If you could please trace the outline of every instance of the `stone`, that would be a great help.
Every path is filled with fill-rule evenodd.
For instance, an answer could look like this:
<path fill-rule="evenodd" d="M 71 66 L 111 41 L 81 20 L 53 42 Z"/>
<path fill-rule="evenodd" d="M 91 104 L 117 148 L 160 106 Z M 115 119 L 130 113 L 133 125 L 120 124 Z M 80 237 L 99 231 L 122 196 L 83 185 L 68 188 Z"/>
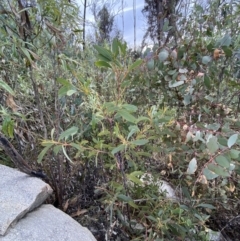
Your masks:
<path fill-rule="evenodd" d="M 159 193 L 163 193 L 163 191 L 166 195 L 166 198 L 174 200 L 176 200 L 178 199 L 174 190 L 169 183 L 165 181 L 160 179 L 156 180 L 155 181 L 151 173 L 145 173 L 141 176 L 140 180 L 146 185 L 148 185 L 153 184 L 158 186 Z"/>
<path fill-rule="evenodd" d="M 31 177 L 15 169 L 6 166 L 0 165 L 0 171 L 1 175 L 0 182 L 0 208 L 1 212 L 0 219 L 0 235 L 4 235 L 10 225 L 22 218 L 24 215 L 42 204 L 46 199 L 52 192 L 51 187 L 40 179 L 33 177 Z"/>
<path fill-rule="evenodd" d="M 49 204 L 43 205 L 35 210 L 29 213 L 22 219 L 13 227 L 8 229 L 8 231 L 5 236 L 0 237 L 0 241 L 96 241 L 96 240 L 90 231 L 86 228 L 82 226 L 76 221 L 65 213 Z"/>

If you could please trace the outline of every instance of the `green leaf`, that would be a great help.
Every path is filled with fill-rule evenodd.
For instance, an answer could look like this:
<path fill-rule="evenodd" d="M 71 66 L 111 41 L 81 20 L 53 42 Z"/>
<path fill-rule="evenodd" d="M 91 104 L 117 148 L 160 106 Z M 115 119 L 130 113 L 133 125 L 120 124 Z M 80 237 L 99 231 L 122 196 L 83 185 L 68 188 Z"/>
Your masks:
<path fill-rule="evenodd" d="M 125 110 L 118 110 L 117 113 L 118 114 L 124 119 L 128 121 L 133 123 L 136 122 L 136 118 L 127 111 Z"/>
<path fill-rule="evenodd" d="M 77 90 L 70 89 L 72 90 L 68 90 L 66 93 L 67 96 L 71 96 L 76 93 L 77 93 Z"/>
<path fill-rule="evenodd" d="M 128 70 L 130 71 L 136 68 L 142 64 L 143 60 L 141 59 L 136 60 L 131 66 L 130 66 Z"/>
<path fill-rule="evenodd" d="M 154 68 L 154 59 L 150 59 L 147 63 L 147 66 L 148 70 L 153 70 Z"/>
<path fill-rule="evenodd" d="M 113 60 L 113 56 L 111 52 L 108 50 L 100 46 L 94 45 L 93 47 L 98 51 L 99 55 L 104 57 L 107 61 L 108 62 L 112 61 Z"/>
<path fill-rule="evenodd" d="M 11 137 L 9 138 L 13 138 L 14 128 L 14 121 L 8 116 L 4 118 L 2 125 L 2 131 L 5 135 Z"/>
<path fill-rule="evenodd" d="M 181 81 L 177 81 L 173 83 L 169 82 L 169 88 L 172 88 L 177 87 L 185 83 L 184 82 L 182 79 Z"/>
<path fill-rule="evenodd" d="M 232 159 L 237 159 L 239 157 L 240 151 L 238 150 L 231 149 L 230 151 L 230 155 Z"/>
<path fill-rule="evenodd" d="M 114 38 L 112 44 L 112 51 L 115 57 L 117 57 L 119 53 L 119 40 L 116 38 Z"/>
<path fill-rule="evenodd" d="M 1 80 L 0 81 L 0 88 L 4 89 L 6 91 L 12 95 L 15 96 L 15 94 L 12 88 L 6 83 Z"/>
<path fill-rule="evenodd" d="M 212 60 L 213 59 L 209 56 L 203 56 L 202 59 L 202 63 L 206 65 L 210 63 Z"/>
<path fill-rule="evenodd" d="M 64 86 L 71 87 L 72 85 L 68 80 L 61 78 L 57 78 L 56 81 Z"/>
<path fill-rule="evenodd" d="M 104 61 L 100 60 L 98 61 L 96 61 L 95 64 L 97 67 L 103 67 L 112 68 L 110 64 Z"/>
<path fill-rule="evenodd" d="M 208 164 L 207 168 L 211 171 L 215 173 L 220 176 L 225 177 L 229 177 L 230 175 L 228 171 L 227 171 L 223 168 L 219 166 L 212 163 Z"/>
<path fill-rule="evenodd" d="M 217 163 L 221 166 L 227 168 L 229 168 L 230 164 L 226 157 L 222 155 L 220 155 L 215 158 L 216 163 Z"/>
<path fill-rule="evenodd" d="M 212 180 L 219 176 L 220 175 L 218 175 L 215 173 L 211 171 L 207 168 L 204 168 L 203 173 L 207 180 Z"/>
<path fill-rule="evenodd" d="M 119 194 L 118 193 L 117 198 L 122 201 L 127 202 L 133 199 L 130 198 L 130 197 L 123 194 Z"/>
<path fill-rule="evenodd" d="M 128 111 L 131 112 L 136 112 L 138 109 L 138 107 L 134 105 L 128 104 L 123 104 L 122 107 Z"/>
<path fill-rule="evenodd" d="M 143 145 L 144 145 L 149 142 L 148 141 L 147 139 L 142 139 L 140 140 L 135 140 L 131 142 L 131 143 L 135 145 L 140 145 L 138 146 Z"/>
<path fill-rule="evenodd" d="M 206 142 L 207 147 L 209 150 L 211 154 L 215 153 L 219 148 L 217 141 L 217 137 L 213 136 L 214 137 L 211 137 L 207 143 Z"/>
<path fill-rule="evenodd" d="M 141 180 L 135 176 L 130 174 L 131 175 L 127 175 L 128 180 L 129 180 L 136 184 L 141 185 L 143 184 Z"/>
<path fill-rule="evenodd" d="M 55 143 L 48 143 L 47 147 L 46 145 L 45 147 L 40 153 L 38 156 L 37 162 L 40 163 L 41 163 L 44 156 L 47 152 L 54 144 Z"/>
<path fill-rule="evenodd" d="M 208 204 L 203 203 L 199 204 L 195 207 L 201 207 L 211 209 L 216 209 L 213 205 L 209 204 Z"/>
<path fill-rule="evenodd" d="M 128 128 L 130 131 L 127 137 L 127 139 L 128 141 L 130 137 L 134 134 L 140 131 L 137 125 L 131 126 L 133 125 L 129 126 L 129 128 Z"/>
<path fill-rule="evenodd" d="M 228 140 L 228 147 L 231 148 L 236 142 L 238 138 L 238 134 L 233 134 Z"/>
<path fill-rule="evenodd" d="M 118 146 L 111 151 L 111 154 L 114 155 L 120 151 L 121 151 L 125 149 L 125 145 L 122 144 Z"/>
<path fill-rule="evenodd" d="M 79 145 L 81 144 L 74 143 L 70 143 L 70 147 L 71 146 L 75 148 L 81 152 L 83 152 L 83 150 L 82 146 Z"/>
<path fill-rule="evenodd" d="M 228 34 L 226 34 L 220 41 L 220 45 L 223 46 L 229 47 L 231 45 L 232 39 L 230 35 Z"/>
<path fill-rule="evenodd" d="M 169 53 L 166 49 L 162 49 L 158 55 L 158 58 L 160 62 L 164 62 L 167 58 L 168 60 L 169 54 Z"/>
<path fill-rule="evenodd" d="M 140 208 L 135 204 L 133 200 L 131 200 L 127 202 L 129 205 L 136 209 Z"/>
<path fill-rule="evenodd" d="M 193 158 L 189 163 L 187 171 L 187 174 L 194 174 L 197 169 L 197 162 L 196 158 Z"/>
<path fill-rule="evenodd" d="M 232 57 L 233 53 L 231 49 L 229 47 L 223 46 L 222 47 L 222 48 L 226 57 Z"/>
<path fill-rule="evenodd" d="M 227 140 L 228 139 L 219 137 L 218 140 L 219 144 L 225 147 L 227 147 Z"/>
<path fill-rule="evenodd" d="M 205 74 L 204 77 L 204 84 L 209 90 L 211 87 L 211 82 L 209 77 Z"/>
<path fill-rule="evenodd" d="M 70 136 L 71 136 L 75 135 L 78 131 L 78 127 L 72 126 L 74 127 L 72 127 L 61 133 L 61 134 L 59 138 L 60 141 L 62 139 L 65 138 L 65 140 Z"/>
<path fill-rule="evenodd" d="M 65 156 L 72 164 L 73 162 L 68 155 L 64 146 L 62 144 L 62 149 Z"/>

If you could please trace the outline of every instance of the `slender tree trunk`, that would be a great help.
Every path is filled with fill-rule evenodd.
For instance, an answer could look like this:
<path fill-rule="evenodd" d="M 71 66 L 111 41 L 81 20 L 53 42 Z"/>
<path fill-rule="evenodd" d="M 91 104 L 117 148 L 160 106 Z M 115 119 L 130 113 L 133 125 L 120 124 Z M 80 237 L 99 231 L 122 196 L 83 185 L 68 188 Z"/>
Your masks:
<path fill-rule="evenodd" d="M 133 9 L 134 23 L 134 51 L 136 51 L 136 0 L 133 0 Z"/>
<path fill-rule="evenodd" d="M 83 50 L 85 50 L 85 44 L 86 38 L 85 40 L 86 32 L 86 10 L 87 0 L 84 0 L 84 9 L 83 24 Z"/>

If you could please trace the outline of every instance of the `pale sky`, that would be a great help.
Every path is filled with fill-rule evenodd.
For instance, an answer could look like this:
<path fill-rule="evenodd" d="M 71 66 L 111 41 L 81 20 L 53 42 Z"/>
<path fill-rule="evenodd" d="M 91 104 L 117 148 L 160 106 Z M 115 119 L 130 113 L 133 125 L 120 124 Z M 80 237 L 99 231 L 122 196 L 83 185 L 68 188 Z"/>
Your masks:
<path fill-rule="evenodd" d="M 133 1 L 131 0 L 124 0 L 124 12 L 123 14 L 121 10 L 120 11 L 116 16 L 114 19 L 114 23 L 118 28 L 119 30 L 123 31 L 122 17 L 124 16 L 124 31 L 123 33 L 124 39 L 128 44 L 129 47 L 133 47 L 134 43 L 134 28 Z M 143 8 L 144 4 L 144 0 L 136 0 L 136 42 L 137 46 L 140 46 L 142 41 L 143 36 L 145 32 L 146 26 L 146 20 L 142 14 L 141 11 Z M 89 21 L 93 21 L 93 16 L 91 16 L 91 14 L 89 10 L 87 12 L 87 20 Z M 82 10 L 83 8 L 83 0 L 76 0 L 76 1 L 79 5 Z M 118 3 L 115 7 L 116 9 L 115 13 L 118 9 L 121 9 L 121 5 L 121 1 L 118 0 L 119 4 Z M 81 13 L 83 16 L 83 11 Z"/>

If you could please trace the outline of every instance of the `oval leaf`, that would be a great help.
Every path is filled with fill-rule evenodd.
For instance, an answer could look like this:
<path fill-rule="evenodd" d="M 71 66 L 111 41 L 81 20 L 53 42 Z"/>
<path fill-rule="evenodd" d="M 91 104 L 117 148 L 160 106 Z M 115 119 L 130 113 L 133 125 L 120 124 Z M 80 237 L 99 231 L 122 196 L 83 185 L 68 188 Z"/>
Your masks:
<path fill-rule="evenodd" d="M 229 172 L 225 170 L 225 169 L 220 166 L 216 165 L 212 163 L 211 163 L 207 166 L 209 170 L 215 173 L 220 176 L 224 177 L 228 177 L 230 176 Z"/>
<path fill-rule="evenodd" d="M 169 52 L 165 49 L 164 49 L 159 53 L 158 57 L 160 62 L 164 62 L 169 56 Z"/>
<path fill-rule="evenodd" d="M 217 164 L 218 163 L 220 166 L 224 167 L 229 168 L 230 164 L 226 157 L 225 157 L 221 155 L 222 156 L 217 156 L 215 160 Z"/>
<path fill-rule="evenodd" d="M 233 134 L 228 140 L 228 147 L 231 148 L 236 142 L 238 138 L 238 134 Z"/>
<path fill-rule="evenodd" d="M 117 112 L 121 117 L 122 115 L 122 118 L 130 122 L 133 122 L 133 124 L 136 120 L 136 118 L 131 114 L 125 110 L 120 110 Z"/>
<path fill-rule="evenodd" d="M 211 62 L 212 58 L 209 56 L 203 56 L 202 59 L 202 63 L 206 65 L 210 62 Z"/>
<path fill-rule="evenodd" d="M 216 152 L 217 151 L 219 147 L 217 142 L 217 138 L 215 137 L 211 137 L 207 143 L 206 143 L 208 150 L 209 148 L 210 153 L 212 153 L 212 154 Z"/>
<path fill-rule="evenodd" d="M 73 136 L 74 135 L 78 132 L 78 128 L 73 126 L 74 127 L 72 127 L 61 133 L 60 138 L 59 136 L 59 140 L 63 139 L 63 138 L 67 139 L 69 136 Z"/>
<path fill-rule="evenodd" d="M 197 162 L 196 158 L 193 158 L 189 163 L 187 171 L 187 174 L 194 174 L 197 169 Z"/>
<path fill-rule="evenodd" d="M 184 84 L 184 81 L 182 80 L 180 81 L 178 81 L 173 83 L 169 83 L 169 87 L 172 88 L 180 86 L 180 85 Z"/>
<path fill-rule="evenodd" d="M 149 142 L 148 141 L 147 139 L 142 139 L 140 140 L 135 140 L 131 142 L 132 144 L 139 145 L 144 145 Z"/>

